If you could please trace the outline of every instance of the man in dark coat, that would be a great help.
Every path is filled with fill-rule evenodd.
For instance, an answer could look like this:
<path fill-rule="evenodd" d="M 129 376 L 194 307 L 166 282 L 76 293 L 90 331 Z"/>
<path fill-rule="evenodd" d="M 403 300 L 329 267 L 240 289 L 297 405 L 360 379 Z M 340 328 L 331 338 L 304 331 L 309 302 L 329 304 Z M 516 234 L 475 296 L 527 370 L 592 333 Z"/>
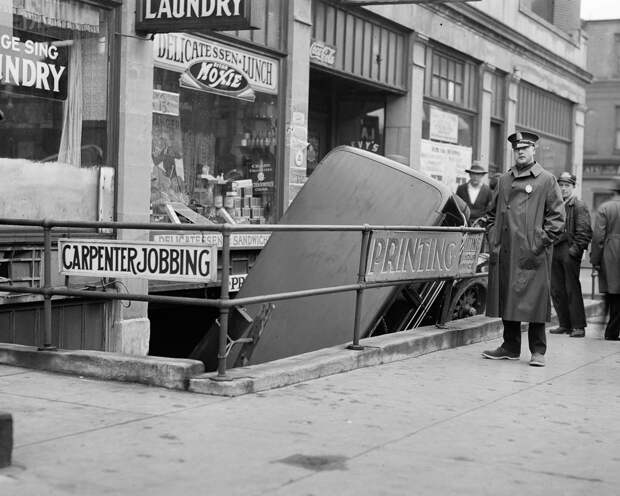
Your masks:
<path fill-rule="evenodd" d="M 576 177 L 569 172 L 562 172 L 558 178 L 566 213 L 566 219 L 564 231 L 554 243 L 552 264 L 551 283 L 551 296 L 559 321 L 559 327 L 549 332 L 556 334 L 568 333 L 572 337 L 585 337 L 586 320 L 581 286 L 579 278 L 582 256 L 592 237 L 591 221 L 588 209 L 584 202 L 575 197 Z"/>
<path fill-rule="evenodd" d="M 486 214 L 490 206 L 492 198 L 492 193 L 488 185 L 483 182 L 483 178 L 487 171 L 482 167 L 478 161 L 473 161 L 471 168 L 466 170 L 470 178 L 468 182 L 457 186 L 456 195 L 463 199 L 469 208 L 470 212 L 470 223 L 472 224 L 477 220 Z"/>
<path fill-rule="evenodd" d="M 614 177 L 612 184 L 613 198 L 599 206 L 594 225 L 590 260 L 593 266 L 599 273 L 599 292 L 604 293 L 610 315 L 604 336 L 606 340 L 616 341 L 620 339 L 620 177 Z"/>
<path fill-rule="evenodd" d="M 535 146 L 539 138 L 533 132 L 516 132 L 507 139 L 512 145 L 516 164 L 508 171 L 500 176 L 494 203 L 488 214 L 488 222 L 490 250 L 487 302 L 487 316 L 502 317 L 504 326 L 503 343 L 499 348 L 482 352 L 485 358 L 519 360 L 521 348 L 521 321 L 529 322 L 528 338 L 531 355 L 530 366 L 545 366 L 546 340 L 545 325 L 550 319 L 550 281 L 552 245 L 564 228 L 565 212 L 559 187 L 554 176 L 534 160 Z"/>

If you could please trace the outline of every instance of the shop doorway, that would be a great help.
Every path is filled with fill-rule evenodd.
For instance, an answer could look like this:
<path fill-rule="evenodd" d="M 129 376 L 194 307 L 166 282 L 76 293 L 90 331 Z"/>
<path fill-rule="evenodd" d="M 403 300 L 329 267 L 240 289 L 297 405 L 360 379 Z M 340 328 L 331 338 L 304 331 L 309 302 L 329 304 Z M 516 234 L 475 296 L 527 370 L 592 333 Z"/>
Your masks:
<path fill-rule="evenodd" d="M 318 163 L 332 148 L 342 145 L 349 145 L 382 155 L 385 154 L 384 135 L 386 104 L 389 93 L 365 84 L 312 69 L 310 75 L 308 134 L 307 174 L 310 175 Z"/>

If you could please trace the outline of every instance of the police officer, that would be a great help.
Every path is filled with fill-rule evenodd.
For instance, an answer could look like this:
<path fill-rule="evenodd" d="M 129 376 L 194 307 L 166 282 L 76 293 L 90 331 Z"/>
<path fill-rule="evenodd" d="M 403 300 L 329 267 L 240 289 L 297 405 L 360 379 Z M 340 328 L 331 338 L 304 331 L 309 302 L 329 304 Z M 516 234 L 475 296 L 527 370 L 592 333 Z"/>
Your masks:
<path fill-rule="evenodd" d="M 519 360 L 521 348 L 521 321 L 529 322 L 528 338 L 531 355 L 530 365 L 541 367 L 545 365 L 546 342 L 545 325 L 550 319 L 550 281 L 552 245 L 563 230 L 565 215 L 560 189 L 554 176 L 535 161 L 535 148 L 539 138 L 536 134 L 529 132 L 518 132 L 507 137 L 513 148 L 515 164 L 510 170 L 500 176 L 494 203 L 488 214 L 490 252 L 487 303 L 487 316 L 503 318 L 503 344 L 495 350 L 487 350 L 481 354 L 486 358 Z"/>
<path fill-rule="evenodd" d="M 606 340 L 616 341 L 620 339 L 620 202 L 620 176 L 612 179 L 612 189 L 614 196 L 599 207 L 594 225 L 590 260 L 594 268 L 599 271 L 599 291 L 604 294 L 610 315 L 604 336 Z"/>
<path fill-rule="evenodd" d="M 585 337 L 586 320 L 581 286 L 579 278 L 582 255 L 592 237 L 591 221 L 588 209 L 584 202 L 575 197 L 576 177 L 569 172 L 562 172 L 558 178 L 566 213 L 566 219 L 564 231 L 554 243 L 552 264 L 551 283 L 551 296 L 559 321 L 559 327 L 549 332 L 555 334 L 567 333 L 572 337 Z"/>

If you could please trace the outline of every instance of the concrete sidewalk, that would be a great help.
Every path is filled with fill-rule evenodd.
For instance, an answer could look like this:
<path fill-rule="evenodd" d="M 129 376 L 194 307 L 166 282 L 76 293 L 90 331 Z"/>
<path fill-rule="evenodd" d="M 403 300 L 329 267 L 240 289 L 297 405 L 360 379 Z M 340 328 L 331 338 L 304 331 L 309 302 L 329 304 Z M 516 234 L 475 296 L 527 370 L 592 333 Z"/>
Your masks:
<path fill-rule="evenodd" d="M 493 361 L 480 358 L 481 350 L 497 346 L 500 340 L 478 343 L 327 377 L 279 389 L 232 398 L 210 396 L 128 383 L 108 382 L 0 365 L 0 408 L 13 414 L 15 435 L 12 467 L 0 470 L 0 495 L 158 495 L 185 494 L 234 495 L 516 495 L 617 495 L 620 484 L 620 392 L 620 343 L 602 341 L 599 324 L 589 326 L 585 340 L 550 334 L 547 368 L 529 367 L 526 338 L 521 361 Z"/>

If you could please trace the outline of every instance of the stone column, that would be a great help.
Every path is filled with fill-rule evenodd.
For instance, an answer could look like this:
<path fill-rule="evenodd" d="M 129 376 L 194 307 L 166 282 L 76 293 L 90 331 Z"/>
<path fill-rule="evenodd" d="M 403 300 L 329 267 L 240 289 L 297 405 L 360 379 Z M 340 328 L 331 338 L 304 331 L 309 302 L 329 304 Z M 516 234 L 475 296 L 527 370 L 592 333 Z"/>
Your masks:
<path fill-rule="evenodd" d="M 281 212 L 286 210 L 303 183 L 306 173 L 306 158 L 308 131 L 309 81 L 310 62 L 309 55 L 312 23 L 311 10 L 312 0 L 291 0 L 288 7 L 289 11 L 288 34 L 288 58 L 285 64 L 285 72 L 282 84 L 286 88 L 285 101 L 285 133 L 283 169 L 283 186 L 281 198 Z"/>
<path fill-rule="evenodd" d="M 483 64 L 480 69 L 480 78 L 481 82 L 477 140 L 478 159 L 483 167 L 488 171 L 489 159 L 490 135 L 491 110 L 492 106 L 493 93 L 492 82 L 494 67 L 487 64 Z"/>
<path fill-rule="evenodd" d="M 577 197 L 582 198 L 583 174 L 583 160 L 584 144 L 585 122 L 585 116 L 588 108 L 584 105 L 576 105 L 574 113 L 573 126 L 572 166 L 572 172 L 577 178 L 576 191 Z"/>
<path fill-rule="evenodd" d="M 411 123 L 409 133 L 409 163 L 412 168 L 420 170 L 421 143 L 422 137 L 423 110 L 424 96 L 424 84 L 426 68 L 426 45 L 428 38 L 418 34 L 411 37 L 410 49 L 409 88 L 409 111 L 411 118 Z"/>
<path fill-rule="evenodd" d="M 505 126 L 506 136 L 504 138 L 505 149 L 504 156 L 504 170 L 506 170 L 513 165 L 513 157 L 511 145 L 506 141 L 506 137 L 514 132 L 516 124 L 516 117 L 518 97 L 518 87 L 520 80 L 520 74 L 516 70 L 512 75 L 507 77 L 507 87 L 506 96 L 507 94 L 505 113 Z"/>
<path fill-rule="evenodd" d="M 418 149 L 418 159 L 416 163 L 413 159 L 414 144 L 421 139 L 422 107 L 423 97 L 425 62 L 425 54 L 423 40 L 412 34 L 410 42 L 410 57 L 405 69 L 408 78 L 407 83 L 409 90 L 407 94 L 400 96 L 388 96 L 386 108 L 385 139 L 385 153 L 386 157 L 392 158 L 406 165 L 417 163 L 419 169 L 419 145 Z"/>
<path fill-rule="evenodd" d="M 116 40 L 120 45 L 120 100 L 118 120 L 119 128 L 119 150 L 117 174 L 117 220 L 128 222 L 148 222 L 150 202 L 150 182 L 152 119 L 153 53 L 152 41 L 135 36 L 134 22 L 135 18 L 136 0 L 123 1 L 120 34 Z M 147 304 L 140 302 L 126 302 L 114 301 L 112 315 L 113 324 L 107 339 L 107 351 L 141 355 L 148 354 L 150 331 L 150 325 L 147 315 Z M 120 280 L 128 292 L 144 294 L 148 294 L 148 281 L 135 279 Z M 132 230 L 119 230 L 117 239 L 129 241 L 141 241 L 148 240 L 148 233 Z"/>

